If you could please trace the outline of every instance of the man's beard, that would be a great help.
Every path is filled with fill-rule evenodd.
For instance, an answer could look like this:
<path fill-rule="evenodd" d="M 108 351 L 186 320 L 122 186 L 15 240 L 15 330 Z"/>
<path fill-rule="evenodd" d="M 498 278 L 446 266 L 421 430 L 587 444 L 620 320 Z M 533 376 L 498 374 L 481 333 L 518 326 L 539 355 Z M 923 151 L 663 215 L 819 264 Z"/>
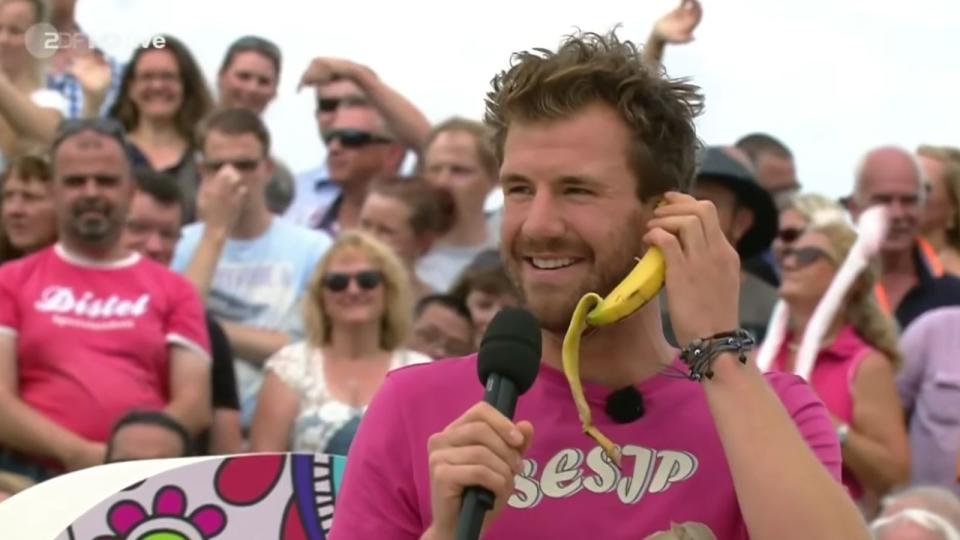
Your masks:
<path fill-rule="evenodd" d="M 587 275 L 581 278 L 579 282 L 572 282 L 561 287 L 524 282 L 522 278 L 522 266 L 527 263 L 521 258 L 509 253 L 504 254 L 508 271 L 523 299 L 524 305 L 538 320 L 542 329 L 557 335 L 563 335 L 568 329 L 572 315 L 581 297 L 589 292 L 594 292 L 603 297 L 607 296 L 629 273 L 637 263 L 637 258 L 643 255 L 645 247 L 640 238 L 640 227 L 629 228 L 638 232 L 628 238 L 612 237 L 602 244 L 611 247 L 612 251 L 600 254 L 600 260 L 596 252 L 580 242 L 576 244 L 580 249 L 572 252 L 584 259 L 576 264 L 586 266 Z M 551 244 L 558 253 L 570 253 L 559 248 L 574 244 L 559 241 Z M 520 246 L 533 244 L 529 242 L 525 243 L 521 240 Z"/>
<path fill-rule="evenodd" d="M 116 219 L 114 210 L 110 204 L 104 201 L 80 201 L 71 210 L 71 214 L 68 222 L 70 231 L 77 240 L 90 245 L 102 245 L 116 238 L 120 231 L 120 221 Z M 95 216 L 88 215 L 95 212 Z"/>

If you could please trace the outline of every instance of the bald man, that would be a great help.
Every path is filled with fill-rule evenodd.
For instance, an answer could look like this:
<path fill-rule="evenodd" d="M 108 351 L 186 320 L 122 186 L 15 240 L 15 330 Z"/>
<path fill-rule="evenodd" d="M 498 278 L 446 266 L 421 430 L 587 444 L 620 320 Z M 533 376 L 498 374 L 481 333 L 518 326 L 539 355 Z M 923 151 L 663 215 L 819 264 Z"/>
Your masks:
<path fill-rule="evenodd" d="M 960 279 L 945 274 L 942 263 L 931 245 L 920 236 L 920 224 L 926 196 L 922 170 L 915 157 L 905 149 L 889 146 L 873 149 L 864 156 L 856 173 L 854 193 L 850 201 L 850 210 L 855 220 L 868 207 L 882 203 L 889 209 L 890 228 L 881 248 L 882 278 L 876 289 L 878 303 L 889 313 L 895 316 L 901 327 L 905 328 L 920 314 L 935 308 L 960 304 Z"/>

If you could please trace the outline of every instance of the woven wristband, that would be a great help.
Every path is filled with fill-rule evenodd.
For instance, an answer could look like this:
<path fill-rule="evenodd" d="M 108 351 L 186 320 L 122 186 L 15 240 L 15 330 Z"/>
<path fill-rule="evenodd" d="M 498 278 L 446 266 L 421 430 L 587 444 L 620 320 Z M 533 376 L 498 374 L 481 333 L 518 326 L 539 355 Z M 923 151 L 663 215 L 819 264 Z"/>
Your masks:
<path fill-rule="evenodd" d="M 752 335 L 745 330 L 739 329 L 731 332 L 720 333 L 710 337 L 695 340 L 681 351 L 680 357 L 682 362 L 688 367 L 690 372 L 688 378 L 694 381 L 701 381 L 705 378 L 712 379 L 714 374 L 712 368 L 714 360 L 720 355 L 727 352 L 738 352 L 739 361 L 743 364 L 747 362 L 746 352 L 753 349 L 756 342 Z"/>

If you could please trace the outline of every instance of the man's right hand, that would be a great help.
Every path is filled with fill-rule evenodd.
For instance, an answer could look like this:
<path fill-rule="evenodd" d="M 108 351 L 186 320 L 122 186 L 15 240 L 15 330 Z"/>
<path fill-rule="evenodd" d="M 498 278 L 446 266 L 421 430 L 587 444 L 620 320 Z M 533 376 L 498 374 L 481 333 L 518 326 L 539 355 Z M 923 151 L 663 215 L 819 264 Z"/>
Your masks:
<path fill-rule="evenodd" d="M 197 202 L 197 214 L 209 229 L 214 230 L 231 231 L 240 213 L 248 189 L 243 183 L 237 170 L 231 165 L 224 165 L 212 178 L 204 179 L 199 190 Z"/>
<path fill-rule="evenodd" d="M 515 424 L 487 403 L 481 402 L 474 406 L 440 433 L 434 434 L 428 442 L 431 489 L 432 524 L 423 538 L 441 540 L 454 539 L 459 518 L 464 491 L 470 486 L 483 486 L 495 495 L 495 507 L 485 515 L 484 530 L 496 519 L 514 490 L 514 478 L 522 469 L 522 457 L 531 444 L 534 427 L 526 420 Z"/>

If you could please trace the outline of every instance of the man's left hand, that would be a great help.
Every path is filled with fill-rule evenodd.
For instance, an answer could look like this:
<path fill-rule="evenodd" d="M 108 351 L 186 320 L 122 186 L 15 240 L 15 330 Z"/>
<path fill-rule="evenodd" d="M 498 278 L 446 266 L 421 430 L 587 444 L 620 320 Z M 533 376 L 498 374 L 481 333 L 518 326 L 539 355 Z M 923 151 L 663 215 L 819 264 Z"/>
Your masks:
<path fill-rule="evenodd" d="M 735 248 L 730 244 L 720 226 L 715 206 L 710 201 L 699 201 L 686 194 L 671 192 L 664 195 L 666 203 L 655 209 L 653 218 L 648 221 L 648 231 L 644 236 L 644 241 L 661 249 L 666 262 L 666 280 L 665 285 L 671 323 L 679 345 L 684 348 L 693 340 L 735 330 L 739 327 L 740 260 Z"/>

